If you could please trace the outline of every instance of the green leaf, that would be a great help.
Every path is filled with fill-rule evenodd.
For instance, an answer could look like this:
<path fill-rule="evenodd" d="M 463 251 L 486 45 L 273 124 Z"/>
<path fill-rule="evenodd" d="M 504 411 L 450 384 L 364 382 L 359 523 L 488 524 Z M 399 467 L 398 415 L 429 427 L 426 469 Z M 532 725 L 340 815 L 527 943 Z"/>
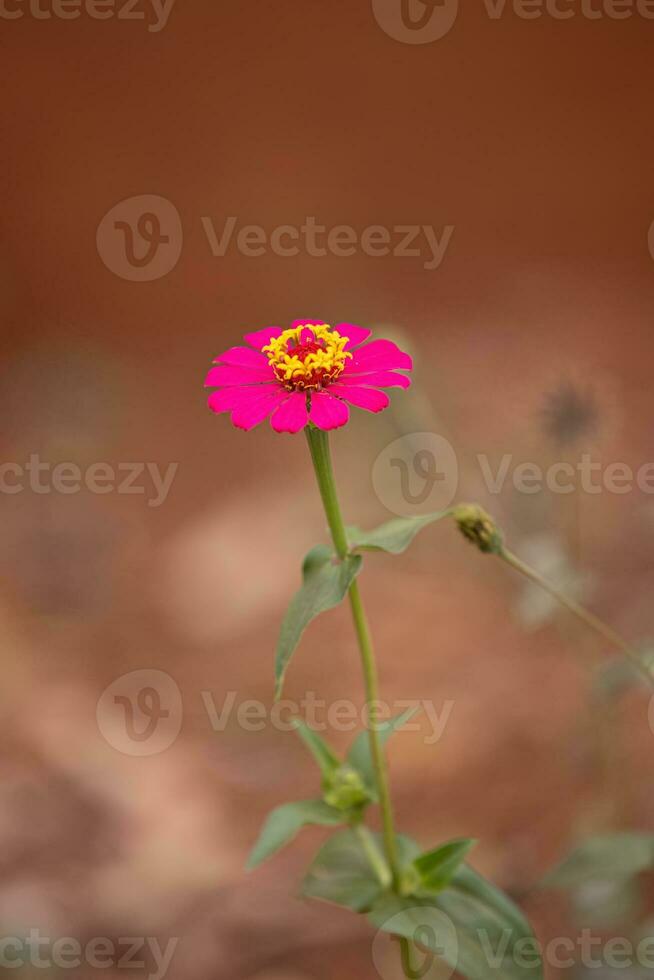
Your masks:
<path fill-rule="evenodd" d="M 376 799 L 376 784 L 374 768 L 371 755 L 369 732 L 365 730 L 359 734 L 353 744 L 347 757 L 347 762 L 361 774 L 372 796 Z M 418 710 L 418 706 L 414 706 L 399 715 L 386 721 L 377 723 L 377 728 L 382 746 L 384 746 L 393 732 L 400 728 L 412 718 Z"/>
<path fill-rule="evenodd" d="M 430 897 L 387 897 L 376 904 L 369 917 L 372 924 L 379 929 L 412 940 L 447 962 L 450 966 L 469 980 L 539 980 L 542 976 L 542 963 L 538 947 L 528 923 L 520 911 L 505 895 L 467 866 L 461 866 L 445 890 Z"/>
<path fill-rule="evenodd" d="M 305 558 L 302 571 L 303 581 L 301 588 L 292 599 L 282 624 L 276 652 L 275 673 L 276 687 L 275 698 L 279 699 L 282 691 L 284 676 L 290 660 L 304 630 L 311 621 L 321 613 L 337 606 L 344 598 L 361 567 L 362 556 L 351 555 L 341 561 L 336 559 L 328 546 L 320 545 L 311 550 Z"/>
<path fill-rule="evenodd" d="M 329 902 L 361 912 L 369 910 L 386 890 L 374 870 L 362 844 L 355 831 L 350 829 L 334 835 L 319 851 L 311 865 L 303 883 L 302 892 L 304 896 Z M 397 840 L 399 858 L 402 863 L 410 862 L 419 851 L 418 844 L 399 834 Z M 370 837 L 381 853 L 382 843 L 381 835 L 370 833 Z"/>
<path fill-rule="evenodd" d="M 451 511 L 447 510 L 419 517 L 395 518 L 370 531 L 364 531 L 356 527 L 347 528 L 348 539 L 352 550 L 361 550 L 382 551 L 393 554 L 403 553 L 409 546 L 419 531 L 428 526 L 450 515 Z"/>
<path fill-rule="evenodd" d="M 325 777 L 329 775 L 337 768 L 341 765 L 340 760 L 335 754 L 330 747 L 315 731 L 311 729 L 301 720 L 295 720 L 293 723 L 300 737 L 311 753 L 321 770 L 322 775 Z"/>
<path fill-rule="evenodd" d="M 570 897 L 574 920 L 580 927 L 589 927 L 601 930 L 627 926 L 642 919 L 645 909 L 643 882 L 636 876 L 626 878 L 618 878 L 608 881 L 587 881 L 570 889 Z"/>
<path fill-rule="evenodd" d="M 344 823 L 343 814 L 319 800 L 309 800 L 289 803 L 276 808 L 269 815 L 248 860 L 247 867 L 250 871 L 292 840 L 303 826 L 311 824 L 326 826 L 335 826 Z"/>
<path fill-rule="evenodd" d="M 646 833 L 627 832 L 590 838 L 577 848 L 557 867 L 543 879 L 542 885 L 566 889 L 590 881 L 606 881 L 629 878 L 654 866 L 654 836 Z"/>
<path fill-rule="evenodd" d="M 622 658 L 611 661 L 597 668 L 594 675 L 594 689 L 596 694 L 607 699 L 620 697 L 627 691 L 633 688 L 641 687 L 648 684 L 642 671 L 638 669 L 634 661 Z M 645 672 L 654 675 L 654 652 L 650 644 L 645 648 L 636 649 Z"/>
<path fill-rule="evenodd" d="M 448 884 L 472 847 L 477 843 L 475 839 L 455 839 L 419 856 L 413 863 L 419 875 L 423 886 L 429 890 L 440 890 Z"/>

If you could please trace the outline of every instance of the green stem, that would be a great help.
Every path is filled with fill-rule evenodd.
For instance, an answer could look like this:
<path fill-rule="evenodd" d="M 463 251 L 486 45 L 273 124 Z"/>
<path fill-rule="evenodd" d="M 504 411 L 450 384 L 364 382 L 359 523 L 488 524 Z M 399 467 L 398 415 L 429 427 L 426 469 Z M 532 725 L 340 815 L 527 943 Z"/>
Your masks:
<path fill-rule="evenodd" d="M 400 874 L 386 761 L 379 736 L 379 725 L 378 710 L 379 698 L 377 672 L 370 632 L 356 579 L 350 587 L 349 595 L 351 610 L 360 651 L 365 683 L 369 741 L 381 811 L 384 842 L 387 859 L 391 869 L 393 884 L 395 888 L 399 887 Z"/>
<path fill-rule="evenodd" d="M 431 959 L 428 959 L 422 968 L 412 966 L 411 941 L 404 937 L 399 937 L 401 956 L 402 969 L 406 980 L 421 980 L 425 975 L 431 964 Z"/>
<path fill-rule="evenodd" d="M 349 549 L 345 527 L 340 510 L 334 477 L 328 438 L 327 433 L 319 429 L 307 427 L 306 433 L 320 493 L 325 512 L 337 555 L 342 560 L 348 555 Z"/>
<path fill-rule="evenodd" d="M 383 888 L 388 888 L 392 883 L 392 875 L 388 866 L 383 856 L 378 849 L 376 842 L 367 827 L 360 823 L 352 826 L 352 829 L 358 838 L 371 866 Z"/>
<path fill-rule="evenodd" d="M 654 678 L 636 651 L 631 648 L 618 633 L 597 617 L 550 583 L 537 572 L 507 549 L 502 549 L 498 555 L 503 561 L 540 587 L 565 607 L 588 626 L 623 653 L 634 665 L 651 686 L 654 682 Z"/>
<path fill-rule="evenodd" d="M 384 846 L 394 888 L 398 889 L 400 873 L 386 763 L 378 731 L 378 678 L 371 637 L 356 579 L 349 589 L 349 600 L 362 662 L 368 718 L 368 728 L 370 748 L 382 818 Z M 327 433 L 310 426 L 305 429 L 322 501 L 337 555 L 342 560 L 348 556 L 349 548 L 345 527 L 341 513 L 335 483 Z"/>

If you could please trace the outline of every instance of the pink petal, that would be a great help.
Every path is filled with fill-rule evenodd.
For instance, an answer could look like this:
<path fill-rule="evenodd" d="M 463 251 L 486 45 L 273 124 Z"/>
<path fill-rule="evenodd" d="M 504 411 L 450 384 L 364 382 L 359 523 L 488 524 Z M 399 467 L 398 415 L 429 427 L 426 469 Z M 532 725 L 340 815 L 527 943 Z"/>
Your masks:
<path fill-rule="evenodd" d="M 335 384 L 329 386 L 329 391 L 335 393 L 340 398 L 360 408 L 373 412 L 378 412 L 388 407 L 390 402 L 389 398 L 385 393 L 374 388 L 358 387 Z"/>
<path fill-rule="evenodd" d="M 217 413 L 232 411 L 237 408 L 251 403 L 253 392 L 260 390 L 250 387 L 239 386 L 220 389 L 211 393 L 208 399 L 208 404 L 210 409 Z"/>
<path fill-rule="evenodd" d="M 325 392 L 313 392 L 311 398 L 310 419 L 317 427 L 323 430 L 331 430 L 345 425 L 349 417 L 349 409 L 345 403 Z"/>
<path fill-rule="evenodd" d="M 271 419 L 271 427 L 278 432 L 295 433 L 304 428 L 308 422 L 307 401 L 307 396 L 305 392 L 295 392 L 288 397 L 275 411 Z"/>
<path fill-rule="evenodd" d="M 270 382 L 275 380 L 272 370 L 268 367 L 260 368 L 255 368 L 221 365 L 210 369 L 205 380 L 205 387 L 259 384 L 265 382 Z"/>
<path fill-rule="evenodd" d="M 333 327 L 341 336 L 345 336 L 349 338 L 348 342 L 345 346 L 344 350 L 350 350 L 354 347 L 362 343 L 371 336 L 372 331 L 357 325 L 348 323 L 338 323 Z"/>
<path fill-rule="evenodd" d="M 378 370 L 411 369 L 413 365 L 410 356 L 400 350 L 394 342 L 379 339 L 373 341 L 358 349 L 354 354 L 352 359 L 348 361 L 346 366 L 351 374 L 364 369 L 373 371 Z"/>
<path fill-rule="evenodd" d="M 248 389 L 249 397 L 241 402 L 232 412 L 231 418 L 233 425 L 247 431 L 257 425 L 269 416 L 275 407 L 289 395 L 280 385 L 256 389 Z"/>
<path fill-rule="evenodd" d="M 357 374 L 349 372 L 347 365 L 344 371 L 338 379 L 338 384 L 349 386 L 372 386 L 381 388 L 388 387 L 400 387 L 406 389 L 410 387 L 411 383 L 411 379 L 409 376 L 392 371 L 377 371 Z"/>
<path fill-rule="evenodd" d="M 250 367 L 265 367 L 268 363 L 268 359 L 264 354 L 246 347 L 233 347 L 214 359 L 214 363 L 218 363 L 235 366 Z"/>
<path fill-rule="evenodd" d="M 270 326 L 254 332 L 246 334 L 244 338 L 250 345 L 260 351 L 263 347 L 267 345 L 273 337 L 277 337 L 282 333 L 282 329 L 277 326 Z"/>

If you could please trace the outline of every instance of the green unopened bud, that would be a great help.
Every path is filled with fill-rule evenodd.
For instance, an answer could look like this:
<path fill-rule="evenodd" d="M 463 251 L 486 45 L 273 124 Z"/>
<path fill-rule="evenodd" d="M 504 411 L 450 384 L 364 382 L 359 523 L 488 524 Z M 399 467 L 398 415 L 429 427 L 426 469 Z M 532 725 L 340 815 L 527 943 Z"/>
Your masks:
<path fill-rule="evenodd" d="M 474 504 L 462 504 L 455 507 L 452 513 L 462 534 L 484 553 L 500 554 L 503 549 L 503 539 L 502 534 L 491 517 L 483 508 Z"/>
<path fill-rule="evenodd" d="M 349 810 L 362 805 L 370 801 L 370 795 L 360 774 L 352 767 L 348 765 L 341 765 L 330 773 L 323 782 L 323 797 L 325 802 L 331 806 L 343 811 Z"/>
<path fill-rule="evenodd" d="M 413 895 L 418 892 L 421 884 L 421 878 L 419 873 L 415 867 L 411 864 L 403 869 L 400 880 L 400 893 L 405 896 Z"/>

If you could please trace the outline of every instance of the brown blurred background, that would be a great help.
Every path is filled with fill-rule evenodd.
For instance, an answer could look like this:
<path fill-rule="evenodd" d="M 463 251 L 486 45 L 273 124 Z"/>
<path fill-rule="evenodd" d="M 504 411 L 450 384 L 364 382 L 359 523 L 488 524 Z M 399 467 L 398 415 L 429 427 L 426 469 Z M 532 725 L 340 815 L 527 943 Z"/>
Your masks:
<path fill-rule="evenodd" d="M 378 418 L 358 413 L 332 440 L 345 509 L 350 521 L 369 527 L 393 515 L 372 476 L 375 461 L 394 440 L 424 432 L 444 436 L 457 451 L 460 498 L 478 499 L 498 516 L 517 551 L 585 600 L 638 646 L 654 633 L 650 587 L 654 550 L 654 497 L 643 493 L 519 494 L 508 478 L 501 494 L 489 495 L 476 455 L 548 465 L 581 456 L 638 467 L 654 459 L 652 381 L 654 266 L 647 235 L 654 216 L 652 89 L 653 22 L 642 15 L 589 17 L 573 2 L 573 18 L 490 16 L 482 1 L 466 4 L 445 36 L 423 45 L 408 27 L 397 38 L 397 5 L 362 2 L 177 0 L 163 26 L 151 5 L 102 7 L 105 19 L 7 0 L 0 21 L 4 174 L 1 286 L 3 462 L 121 467 L 129 463 L 177 464 L 169 491 L 159 505 L 147 469 L 134 480 L 144 493 L 13 490 L 19 471 L 4 470 L 0 548 L 2 714 L 0 930 L 4 936 L 125 937 L 179 938 L 166 974 L 169 979 L 326 980 L 343 976 L 376 977 L 367 926 L 341 910 L 305 904 L 295 896 L 303 868 L 324 836 L 315 830 L 248 877 L 242 867 L 264 816 L 276 803 L 317 793 L 316 772 L 294 737 L 266 723 L 260 732 L 245 731 L 233 713 L 217 731 L 206 705 L 271 699 L 274 638 L 306 550 L 326 535 L 304 441 L 261 428 L 246 435 L 207 410 L 202 381 L 213 357 L 250 330 L 304 316 L 361 323 L 395 339 L 415 356 L 415 385 Z M 428 729 L 396 736 L 390 752 L 398 820 L 426 846 L 455 835 L 480 838 L 473 864 L 521 900 L 543 938 L 574 927 L 569 905 L 533 887 L 579 836 L 599 830 L 652 827 L 654 771 L 646 689 L 596 673 L 613 655 L 507 572 L 438 524 L 402 558 L 369 557 L 362 585 L 376 635 L 384 699 L 423 698 L 452 709 L 438 744 L 427 744 Z M 347 225 L 357 230 L 413 225 L 454 229 L 438 268 L 423 267 L 430 256 L 316 255 L 243 254 L 233 239 L 223 256 L 211 254 L 207 219 L 219 236 L 230 215 L 242 226 Z M 313 624 L 288 675 L 288 697 L 363 698 L 351 627 L 344 608 Z M 139 756 L 124 732 L 126 713 L 103 714 L 102 693 L 121 677 L 142 670 L 170 675 L 172 744 Z M 126 242 L 144 210 L 161 221 L 135 236 L 136 265 L 126 260 Z M 149 281 L 146 236 L 168 235 Z M 148 967 L 110 967 L 104 977 L 154 975 Z"/>

